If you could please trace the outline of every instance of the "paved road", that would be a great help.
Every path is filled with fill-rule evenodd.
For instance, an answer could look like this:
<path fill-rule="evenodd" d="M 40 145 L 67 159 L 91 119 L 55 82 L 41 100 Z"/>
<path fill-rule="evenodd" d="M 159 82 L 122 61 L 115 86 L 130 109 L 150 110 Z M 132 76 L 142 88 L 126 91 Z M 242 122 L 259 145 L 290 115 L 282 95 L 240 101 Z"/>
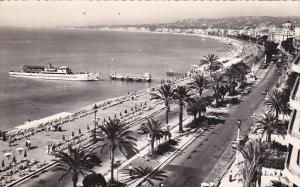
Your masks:
<path fill-rule="evenodd" d="M 238 105 L 232 108 L 224 123 L 216 126 L 205 141 L 196 141 L 171 162 L 162 169 L 168 171 L 169 175 L 164 184 L 168 187 L 192 187 L 199 186 L 205 177 L 207 177 L 213 169 L 218 160 L 228 146 L 231 146 L 231 141 L 236 138 L 237 127 L 236 126 L 236 120 L 239 119 L 242 121 L 241 133 L 246 134 L 249 130 L 253 122 L 250 116 L 251 116 L 256 109 L 260 106 L 265 96 L 261 94 L 262 90 L 273 86 L 277 82 L 278 76 L 275 72 L 275 67 L 271 66 L 268 72 L 261 82 L 254 87 L 249 95 L 242 98 L 242 102 Z"/>

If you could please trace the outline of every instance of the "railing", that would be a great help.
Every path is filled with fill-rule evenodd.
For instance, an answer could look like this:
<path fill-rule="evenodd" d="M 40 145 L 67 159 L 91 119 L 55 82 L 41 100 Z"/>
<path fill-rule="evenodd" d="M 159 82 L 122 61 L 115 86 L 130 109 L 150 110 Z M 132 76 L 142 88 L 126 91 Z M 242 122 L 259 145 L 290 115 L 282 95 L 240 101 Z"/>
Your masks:
<path fill-rule="evenodd" d="M 296 96 L 299 86 L 300 81 L 299 76 L 298 76 L 294 85 L 291 95 L 291 99 L 293 100 L 300 101 L 300 97 Z"/>
<path fill-rule="evenodd" d="M 300 132 L 298 133 L 293 132 L 292 130 L 288 130 L 288 133 L 289 135 L 298 139 L 300 139 Z"/>
<path fill-rule="evenodd" d="M 294 59 L 292 63 L 296 65 L 299 64 L 300 60 L 300 54 L 298 54 Z"/>
<path fill-rule="evenodd" d="M 300 176 L 300 167 L 298 166 L 299 167 L 299 171 L 297 171 L 297 170 L 290 167 L 290 165 L 286 164 L 288 165 L 286 165 L 289 172 L 294 174 L 298 176 L 299 178 Z"/>
<path fill-rule="evenodd" d="M 291 131 L 293 130 L 293 127 L 297 112 L 297 110 L 293 110 L 292 115 L 289 122 L 288 130 Z"/>

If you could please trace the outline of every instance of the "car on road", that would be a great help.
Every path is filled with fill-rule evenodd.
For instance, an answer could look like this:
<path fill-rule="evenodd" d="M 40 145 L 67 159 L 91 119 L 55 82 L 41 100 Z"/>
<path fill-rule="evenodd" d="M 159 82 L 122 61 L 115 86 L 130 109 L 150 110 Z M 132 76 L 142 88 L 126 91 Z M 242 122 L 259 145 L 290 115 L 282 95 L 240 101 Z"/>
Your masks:
<path fill-rule="evenodd" d="M 260 67 L 260 69 L 267 69 L 268 65 L 264 63 L 264 65 L 263 63 Z"/>
<path fill-rule="evenodd" d="M 268 93 L 269 89 L 270 88 L 267 88 L 263 90 L 262 93 L 264 95 L 266 95 Z"/>
<path fill-rule="evenodd" d="M 138 129 L 137 132 L 137 134 L 147 134 L 147 132 L 141 129 Z"/>

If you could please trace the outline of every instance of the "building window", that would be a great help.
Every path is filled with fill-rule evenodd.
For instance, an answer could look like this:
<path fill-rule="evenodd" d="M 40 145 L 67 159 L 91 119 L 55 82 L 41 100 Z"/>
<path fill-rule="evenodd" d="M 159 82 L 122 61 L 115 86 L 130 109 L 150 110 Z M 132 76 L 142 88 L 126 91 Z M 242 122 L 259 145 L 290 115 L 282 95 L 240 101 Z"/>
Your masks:
<path fill-rule="evenodd" d="M 293 145 L 289 144 L 288 149 L 288 155 L 287 162 L 287 166 L 289 166 L 290 162 L 291 155 L 292 153 Z"/>

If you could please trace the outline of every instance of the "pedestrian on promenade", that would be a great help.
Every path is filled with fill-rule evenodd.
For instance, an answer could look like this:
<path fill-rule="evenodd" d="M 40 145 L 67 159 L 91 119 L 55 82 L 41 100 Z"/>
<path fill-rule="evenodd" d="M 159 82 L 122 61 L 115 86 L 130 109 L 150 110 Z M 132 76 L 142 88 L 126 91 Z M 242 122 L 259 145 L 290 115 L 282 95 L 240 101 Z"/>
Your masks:
<path fill-rule="evenodd" d="M 129 170 L 129 174 L 131 177 L 133 170 L 133 166 L 130 164 L 128 168 Z"/>
<path fill-rule="evenodd" d="M 232 170 L 230 170 L 229 177 L 229 182 L 232 182 L 232 178 L 233 174 L 232 176 Z"/>
<path fill-rule="evenodd" d="M 30 149 L 31 143 L 30 139 L 28 137 L 26 141 L 28 149 Z"/>

